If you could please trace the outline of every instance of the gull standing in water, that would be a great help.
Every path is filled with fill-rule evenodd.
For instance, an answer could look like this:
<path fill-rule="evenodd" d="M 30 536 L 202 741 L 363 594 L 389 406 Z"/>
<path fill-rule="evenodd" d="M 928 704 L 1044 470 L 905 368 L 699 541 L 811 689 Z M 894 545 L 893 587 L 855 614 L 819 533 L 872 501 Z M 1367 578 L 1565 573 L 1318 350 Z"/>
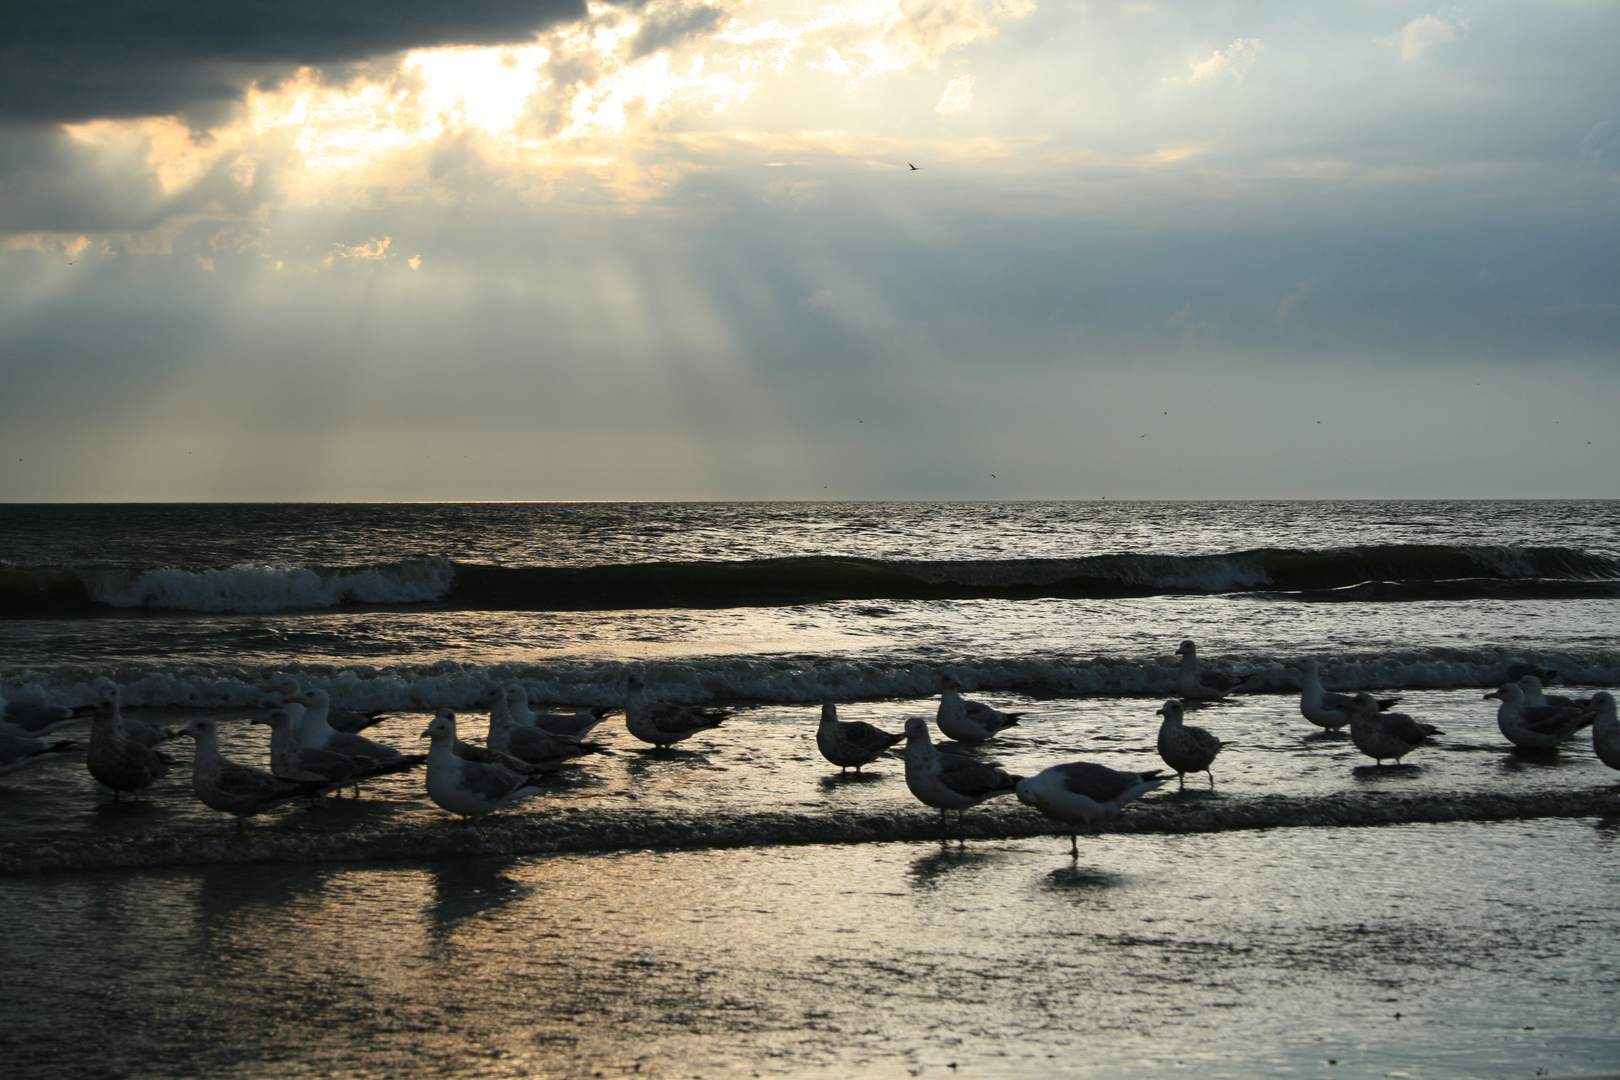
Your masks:
<path fill-rule="evenodd" d="M 1238 689 L 1252 676 L 1233 676 L 1218 672 L 1202 672 L 1198 663 L 1195 644 L 1190 638 L 1182 641 L 1176 652 L 1180 659 L 1177 674 L 1178 693 L 1181 699 L 1216 700 L 1224 698 L 1228 692 Z"/>
<path fill-rule="evenodd" d="M 1078 857 L 1077 834 L 1079 825 L 1094 829 L 1129 803 L 1166 783 L 1158 769 L 1140 773 L 1120 771 L 1090 762 L 1073 762 L 1047 768 L 1032 778 L 1020 780 L 1015 787 L 1018 800 L 1059 822 L 1071 826 L 1071 855 Z"/>
<path fill-rule="evenodd" d="M 1501 701 L 1497 713 L 1498 726 L 1503 736 L 1520 748 L 1546 750 L 1553 749 L 1593 721 L 1595 715 L 1589 710 L 1548 706 L 1533 707 L 1525 705 L 1523 690 L 1517 682 L 1508 682 L 1492 693 L 1483 696 L 1487 700 Z"/>
<path fill-rule="evenodd" d="M 1516 680 L 1522 690 L 1525 707 L 1544 707 L 1549 706 L 1563 708 L 1590 709 L 1592 702 L 1591 698 L 1577 699 L 1562 695 L 1547 695 L 1541 681 L 1536 675 L 1525 674 Z"/>
<path fill-rule="evenodd" d="M 1354 695 L 1350 704 L 1351 720 L 1350 725 L 1352 742 L 1364 754 L 1373 758 L 1381 768 L 1383 759 L 1394 758 L 1398 764 L 1403 756 L 1435 735 L 1444 734 L 1441 730 L 1431 725 L 1419 723 L 1406 714 L 1379 711 L 1379 701 L 1370 694 L 1363 692 Z"/>
<path fill-rule="evenodd" d="M 635 737 L 662 749 L 702 731 L 717 727 L 731 714 L 727 712 L 646 701 L 644 682 L 631 675 L 626 681 L 626 729 Z"/>
<path fill-rule="evenodd" d="M 206 806 L 237 816 L 237 831 L 243 831 L 246 817 L 258 814 L 299 797 L 317 793 L 322 783 L 307 784 L 278 777 L 269 772 L 231 761 L 223 756 L 219 747 L 216 721 L 201 718 L 192 722 L 183 732 L 196 741 L 193 771 L 193 792 Z"/>
<path fill-rule="evenodd" d="M 601 745 L 518 723 L 513 717 L 509 705 L 511 694 L 510 690 L 496 692 L 490 703 L 490 714 L 486 744 L 491 751 L 515 757 L 527 765 L 529 772 L 552 772 L 562 768 L 574 759 L 592 753 L 606 753 Z"/>
<path fill-rule="evenodd" d="M 517 723 L 556 734 L 582 738 L 598 725 L 613 709 L 606 707 L 597 707 L 573 713 L 538 712 L 530 706 L 527 693 L 520 683 L 508 683 L 505 689 L 510 714 Z"/>
<path fill-rule="evenodd" d="M 148 747 L 154 747 L 164 742 L 178 737 L 179 733 L 167 728 L 159 727 L 134 718 L 124 716 L 121 712 L 121 689 L 115 684 L 108 680 L 100 683 L 100 699 L 96 708 L 110 707 L 116 727 L 123 736 Z"/>
<path fill-rule="evenodd" d="M 529 778 L 499 766 L 466 760 L 454 753 L 456 730 L 454 715 L 441 712 L 428 726 L 421 737 L 432 739 L 427 761 L 426 786 L 429 797 L 440 807 L 473 823 L 503 806 L 544 792 L 543 788 L 531 786 Z"/>
<path fill-rule="evenodd" d="M 998 795 L 1012 794 L 1021 778 L 1009 774 L 1000 767 L 955 754 L 940 752 L 931 741 L 926 720 L 913 716 L 906 721 L 905 777 L 908 788 L 920 802 L 940 810 L 942 828 L 947 810 L 956 810 L 959 828 L 963 811 Z"/>
<path fill-rule="evenodd" d="M 1223 745 L 1221 740 L 1203 728 L 1184 724 L 1184 710 L 1182 702 L 1176 699 L 1170 699 L 1156 712 L 1164 717 L 1158 733 L 1157 747 L 1160 757 L 1177 775 L 1179 787 L 1184 788 L 1184 775 L 1188 772 L 1205 771 L 1209 778 L 1210 789 L 1213 789 L 1213 778 L 1210 766 Z"/>
<path fill-rule="evenodd" d="M 125 734 L 119 722 L 116 694 L 110 696 L 104 695 L 96 707 L 86 757 L 86 766 L 93 778 L 114 791 L 116 803 L 125 791 L 137 796 L 169 771 L 172 761 L 168 756 Z"/>
<path fill-rule="evenodd" d="M 1301 673 L 1301 691 L 1300 712 L 1306 719 L 1328 731 L 1336 731 L 1350 723 L 1350 696 L 1326 691 L 1321 681 L 1319 662 L 1313 658 L 1307 658 L 1284 666 Z M 1386 711 L 1398 703 L 1400 698 L 1378 699 L 1379 711 Z"/>
<path fill-rule="evenodd" d="M 375 773 L 378 764 L 369 757 L 345 755 L 331 750 L 303 747 L 295 734 L 295 723 L 305 712 L 301 706 L 294 704 L 287 708 L 272 709 L 265 718 L 253 718 L 252 723 L 271 727 L 270 772 L 277 777 L 302 783 L 323 785 L 313 793 L 320 797 Z M 292 710 L 296 710 L 299 715 L 296 719 Z"/>
<path fill-rule="evenodd" d="M 1606 765 L 1613 769 L 1620 770 L 1620 717 L 1617 717 L 1615 697 L 1609 691 L 1600 691 L 1591 698 L 1594 714 L 1592 733 L 1594 753 Z"/>
<path fill-rule="evenodd" d="M 1516 682 L 1525 675 L 1533 675 L 1543 682 L 1549 681 L 1558 675 L 1557 669 L 1544 668 L 1515 655 L 1507 648 L 1497 647 L 1495 651 L 1501 666 L 1501 682 Z"/>
<path fill-rule="evenodd" d="M 376 725 L 389 718 L 386 710 L 376 710 L 368 712 L 333 708 L 329 705 L 326 715 L 326 722 L 333 730 L 342 733 L 354 734 Z M 290 674 L 278 674 L 271 679 L 272 691 L 285 700 L 299 700 L 304 691 L 298 679 Z"/>
<path fill-rule="evenodd" d="M 852 766 L 858 774 L 862 766 L 870 763 L 886 753 L 893 746 L 906 739 L 906 735 L 887 733 L 864 721 L 845 722 L 838 719 L 834 702 L 823 703 L 816 739 L 818 748 L 825 758 L 845 771 Z"/>
<path fill-rule="evenodd" d="M 937 726 L 946 737 L 960 743 L 979 743 L 994 737 L 1005 728 L 1017 725 L 1021 713 L 1001 712 L 981 702 L 966 700 L 960 696 L 960 682 L 948 675 L 941 680 L 941 697 L 936 718 Z"/>

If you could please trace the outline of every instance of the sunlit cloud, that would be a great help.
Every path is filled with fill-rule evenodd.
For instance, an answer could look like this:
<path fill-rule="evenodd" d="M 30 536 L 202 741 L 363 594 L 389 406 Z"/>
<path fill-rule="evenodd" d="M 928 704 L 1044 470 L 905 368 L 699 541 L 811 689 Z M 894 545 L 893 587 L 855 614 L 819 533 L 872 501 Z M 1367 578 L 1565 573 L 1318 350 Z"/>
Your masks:
<path fill-rule="evenodd" d="M 948 114 L 966 111 L 971 107 L 974 82 L 973 75 L 960 75 L 953 78 L 947 85 L 934 111 L 944 114 Z"/>
<path fill-rule="evenodd" d="M 1190 71 L 1186 81 L 1190 83 L 1215 80 L 1225 75 L 1240 79 L 1253 64 L 1258 55 L 1266 47 L 1258 39 L 1240 38 L 1235 40 L 1224 50 L 1217 49 L 1206 59 L 1189 65 Z"/>
<path fill-rule="evenodd" d="M 1390 36 L 1375 39 L 1378 43 L 1394 49 L 1401 60 L 1410 63 L 1419 62 L 1438 46 L 1458 41 L 1467 28 L 1467 23 L 1460 19 L 1449 21 L 1436 15 L 1424 15 L 1410 21 L 1398 32 Z"/>

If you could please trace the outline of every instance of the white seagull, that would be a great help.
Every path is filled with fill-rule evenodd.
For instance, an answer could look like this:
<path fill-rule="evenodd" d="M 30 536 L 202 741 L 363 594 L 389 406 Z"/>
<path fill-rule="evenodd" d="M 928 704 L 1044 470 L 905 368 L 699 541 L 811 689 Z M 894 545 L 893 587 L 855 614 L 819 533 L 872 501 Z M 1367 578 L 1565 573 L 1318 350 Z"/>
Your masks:
<path fill-rule="evenodd" d="M 1009 774 L 1000 767 L 955 754 L 940 752 L 931 741 L 926 720 L 914 716 L 906 721 L 905 777 L 908 788 L 920 802 L 940 810 L 942 827 L 947 810 L 956 810 L 960 827 L 963 811 L 993 797 L 1012 793 L 1020 778 Z"/>
<path fill-rule="evenodd" d="M 1336 731 L 1350 723 L 1350 696 L 1326 691 L 1321 680 L 1319 662 L 1314 658 L 1307 658 L 1284 666 L 1301 672 L 1301 689 L 1300 712 L 1307 720 L 1329 731 Z M 1396 698 L 1378 699 L 1379 711 L 1388 710 L 1400 701 Z"/>
<path fill-rule="evenodd" d="M 1506 738 L 1521 749 L 1553 749 L 1595 720 L 1591 710 L 1550 706 L 1533 707 L 1525 705 L 1523 690 L 1517 682 L 1508 682 L 1492 693 L 1484 695 L 1486 700 L 1500 700 L 1497 716 L 1499 729 Z"/>
<path fill-rule="evenodd" d="M 943 676 L 941 683 L 941 696 L 936 719 L 937 726 L 946 737 L 961 743 L 979 743 L 994 737 L 1005 728 L 1017 725 L 1019 717 L 1024 714 L 999 711 L 981 702 L 966 700 L 960 696 L 960 683 L 952 676 Z"/>
<path fill-rule="evenodd" d="M 508 707 L 512 717 L 517 723 L 558 734 L 582 738 L 601 722 L 612 709 L 607 707 L 597 707 L 570 713 L 539 712 L 530 706 L 527 693 L 520 683 L 513 682 L 506 685 Z"/>
<path fill-rule="evenodd" d="M 456 730 L 454 716 L 440 713 L 428 726 L 422 737 L 432 739 L 427 761 L 426 786 L 429 797 L 440 807 L 473 823 L 490 813 L 508 804 L 543 793 L 544 789 L 530 785 L 529 778 L 499 766 L 469 761 L 455 754 Z"/>
<path fill-rule="evenodd" d="M 50 742 L 25 736 L 0 734 L 0 775 L 12 773 L 32 764 L 61 755 L 76 747 L 77 743 L 70 740 Z"/>
<path fill-rule="evenodd" d="M 75 708 L 51 704 L 8 701 L 0 687 L 0 733 L 27 738 L 35 738 L 89 718 L 94 710 L 91 706 Z"/>
<path fill-rule="evenodd" d="M 1177 674 L 1178 695 L 1181 699 L 1214 700 L 1224 698 L 1227 693 L 1240 688 L 1251 676 L 1233 676 L 1218 672 L 1204 672 L 1200 670 L 1196 653 L 1196 645 L 1190 638 L 1182 641 L 1176 652 L 1180 659 Z"/>
<path fill-rule="evenodd" d="M 1015 787 L 1018 799 L 1050 818 L 1071 826 L 1071 855 L 1078 856 L 1077 835 L 1079 825 L 1094 830 L 1129 803 L 1166 783 L 1158 769 L 1140 773 L 1121 771 L 1091 762 L 1074 762 L 1050 767 L 1031 778 L 1020 780 Z"/>

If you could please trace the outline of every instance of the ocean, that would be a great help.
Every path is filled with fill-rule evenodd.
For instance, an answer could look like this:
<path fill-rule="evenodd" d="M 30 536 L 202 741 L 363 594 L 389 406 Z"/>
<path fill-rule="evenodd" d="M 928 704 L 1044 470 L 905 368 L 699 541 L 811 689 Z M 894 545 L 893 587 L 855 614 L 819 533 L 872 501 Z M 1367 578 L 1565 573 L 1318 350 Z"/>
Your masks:
<path fill-rule="evenodd" d="M 13 923 L 0 954 L 14 987 L 0 1004 L 0 1048 L 8 1076 L 1171 1076 L 1592 1076 L 1620 1072 L 1620 776 L 1596 759 L 1585 734 L 1552 753 L 1516 752 L 1496 728 L 1493 688 L 1509 654 L 1554 669 L 1566 694 L 1620 685 L 1620 501 L 14 505 L 0 507 L 0 683 L 9 702 L 87 705 L 113 680 L 128 714 L 168 725 L 215 717 L 227 757 L 263 765 L 265 686 L 281 672 L 329 691 L 337 708 L 390 711 L 373 736 L 413 751 L 434 709 L 457 709 L 465 736 L 481 739 L 489 692 L 514 680 L 546 708 L 621 707 L 630 673 L 661 700 L 727 708 L 733 717 L 667 752 L 649 751 L 613 716 L 594 733 L 609 751 L 555 777 L 544 795 L 468 828 L 428 801 L 419 771 L 379 778 L 322 811 L 287 805 L 236 828 L 190 794 L 188 742 L 170 744 L 178 765 L 139 800 L 117 803 L 83 769 L 84 725 L 54 733 L 82 748 L 0 778 L 0 892 Z M 935 711 L 942 676 L 1022 720 L 975 752 L 1022 776 L 1077 758 L 1132 770 L 1157 768 L 1155 709 L 1175 691 L 1176 645 L 1191 638 L 1206 669 L 1251 675 L 1246 692 L 1189 714 L 1225 742 L 1212 774 L 1150 793 L 1079 847 L 1014 799 L 993 799 L 948 825 L 909 795 L 898 759 L 843 776 L 816 753 L 820 704 L 891 730 Z M 1316 657 L 1329 689 L 1376 690 L 1445 734 L 1386 769 L 1301 718 L 1294 660 Z"/>

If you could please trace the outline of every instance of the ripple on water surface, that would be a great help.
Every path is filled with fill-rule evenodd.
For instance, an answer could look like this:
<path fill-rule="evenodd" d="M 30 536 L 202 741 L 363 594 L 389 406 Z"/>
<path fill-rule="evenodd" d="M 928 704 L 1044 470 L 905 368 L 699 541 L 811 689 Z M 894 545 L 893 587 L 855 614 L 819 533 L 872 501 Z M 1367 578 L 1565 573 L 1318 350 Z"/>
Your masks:
<path fill-rule="evenodd" d="M 1557 821 L 1090 838 L 1076 862 L 1052 839 L 965 845 L 922 843 L 584 855 L 378 867 L 266 867 L 75 874 L 0 880 L 0 902 L 22 934 L 7 935 L 8 992 L 0 1002 L 8 1076 L 391 1076 L 408 1077 L 848 1075 L 1037 1076 L 1295 1075 L 1453 1077 L 1599 1074 L 1620 1059 L 1614 974 L 1620 964 L 1620 832 L 1613 822 Z"/>

